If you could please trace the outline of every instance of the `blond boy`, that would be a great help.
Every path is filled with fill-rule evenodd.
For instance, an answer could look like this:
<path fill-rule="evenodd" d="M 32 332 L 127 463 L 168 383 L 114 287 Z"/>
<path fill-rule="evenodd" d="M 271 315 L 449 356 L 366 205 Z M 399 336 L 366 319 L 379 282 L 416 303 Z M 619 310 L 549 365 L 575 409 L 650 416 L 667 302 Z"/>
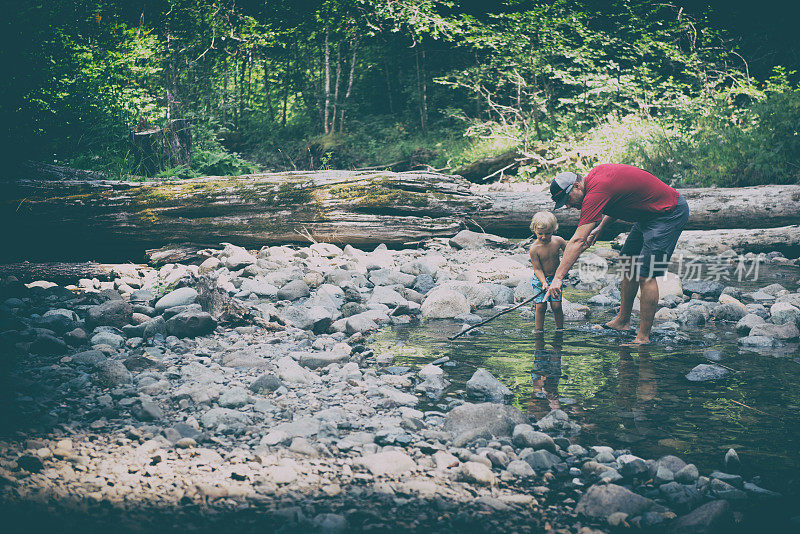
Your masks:
<path fill-rule="evenodd" d="M 557 220 L 554 214 L 548 211 L 542 211 L 536 213 L 533 217 L 530 227 L 536 238 L 530 249 L 530 257 L 534 271 L 532 283 L 534 294 L 538 296 L 534 299 L 535 305 L 535 330 L 543 330 L 545 313 L 548 301 L 553 312 L 557 329 L 563 329 L 563 313 L 560 294 L 556 297 L 548 296 L 547 291 L 560 261 L 560 253 L 566 246 L 566 240 L 553 234 L 558 228 Z"/>

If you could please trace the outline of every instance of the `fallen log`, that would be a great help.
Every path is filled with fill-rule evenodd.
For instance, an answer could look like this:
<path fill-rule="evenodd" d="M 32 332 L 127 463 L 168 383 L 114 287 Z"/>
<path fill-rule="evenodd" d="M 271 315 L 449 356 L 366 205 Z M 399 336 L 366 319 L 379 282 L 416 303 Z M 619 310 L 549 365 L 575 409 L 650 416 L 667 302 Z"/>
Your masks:
<path fill-rule="evenodd" d="M 74 283 L 81 278 L 96 278 L 101 281 L 111 281 L 112 270 L 116 265 L 91 262 L 51 262 L 33 263 L 25 261 L 16 263 L 0 264 L 0 280 L 10 276 L 14 276 L 23 283 L 28 283 L 39 280 L 45 280 L 61 284 Z"/>
<path fill-rule="evenodd" d="M 145 249 L 161 247 L 168 243 L 181 243 L 187 247 L 181 254 L 227 242 L 258 249 L 261 245 L 321 241 L 365 247 L 383 243 L 400 246 L 434 237 L 450 237 L 467 226 L 506 237 L 528 238 L 532 213 L 553 208 L 546 190 L 538 193 L 474 192 L 462 177 L 422 172 L 411 173 L 332 171 L 259 174 L 234 177 L 207 177 L 189 180 L 139 181 L 111 181 L 97 175 L 83 176 L 49 171 L 43 176 L 32 170 L 21 179 L 0 182 L 0 224 L 9 231 L 6 246 L 0 250 L 0 261 L 92 259 L 113 262 L 136 260 Z M 691 213 L 687 229 L 772 227 L 795 224 L 800 220 L 800 185 L 768 186 L 724 189 L 681 189 L 689 203 Z M 561 235 L 570 235 L 578 222 L 578 210 L 558 210 Z M 611 228 L 616 233 L 628 225 L 620 224 Z"/>
<path fill-rule="evenodd" d="M 470 192 L 468 183 L 460 177 L 429 173 L 324 171 L 249 175 L 234 177 L 209 177 L 179 181 L 123 182 L 92 178 L 83 180 L 50 172 L 44 179 L 26 178 L 0 183 L 0 225 L 16 229 L 1 253 L 14 259 L 76 258 L 101 256 L 109 262 L 131 259 L 131 252 L 162 246 L 167 243 L 183 243 L 191 247 L 213 247 L 224 241 L 255 248 L 267 244 L 318 241 L 366 246 L 383 242 L 394 245 L 453 235 L 464 227 L 464 215 L 487 209 L 490 200 Z"/>
<path fill-rule="evenodd" d="M 789 225 L 781 227 L 754 229 L 687 230 L 682 233 L 677 244 L 675 254 L 698 255 L 718 254 L 731 250 L 740 254 L 753 253 L 763 253 L 778 251 L 789 257 L 800 257 L 800 225 Z M 617 249 L 621 248 L 628 234 L 622 233 L 612 240 L 612 246 Z"/>

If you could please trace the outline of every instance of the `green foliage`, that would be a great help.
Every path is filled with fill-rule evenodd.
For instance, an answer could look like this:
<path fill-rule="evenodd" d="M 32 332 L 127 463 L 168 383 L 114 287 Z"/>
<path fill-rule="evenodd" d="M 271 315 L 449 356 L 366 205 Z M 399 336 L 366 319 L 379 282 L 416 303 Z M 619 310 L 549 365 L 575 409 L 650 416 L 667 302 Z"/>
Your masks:
<path fill-rule="evenodd" d="M 327 0 L 305 7 L 287 0 L 262 3 L 173 0 L 149 4 L 144 12 L 127 2 L 22 1 L 11 15 L 19 65 L 1 86 L 0 117 L 8 127 L 6 144 L 17 157 L 39 159 L 104 171 L 116 177 L 146 174 L 129 141 L 131 130 L 166 126 L 171 118 L 190 120 L 194 158 L 190 165 L 160 170 L 157 176 L 185 178 L 206 174 L 225 175 L 270 170 L 371 167 L 392 164 L 449 171 L 475 160 L 516 148 L 538 154 L 544 160 L 568 160 L 559 166 L 533 162 L 519 171 L 520 179 L 542 179 L 566 166 L 584 170 L 601 161 L 632 162 L 676 183 L 730 185 L 798 180 L 798 74 L 779 69 L 764 84 L 748 75 L 741 55 L 722 30 L 669 5 L 642 0 L 507 1 L 501 8 L 469 9 L 445 0 Z"/>

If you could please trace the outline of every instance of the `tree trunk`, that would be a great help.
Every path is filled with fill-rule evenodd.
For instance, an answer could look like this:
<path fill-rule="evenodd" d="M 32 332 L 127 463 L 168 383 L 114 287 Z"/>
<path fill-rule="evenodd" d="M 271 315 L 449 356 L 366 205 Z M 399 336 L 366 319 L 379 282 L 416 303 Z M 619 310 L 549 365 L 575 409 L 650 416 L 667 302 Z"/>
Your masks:
<path fill-rule="evenodd" d="M 330 79 L 331 76 L 330 67 L 329 31 L 327 25 L 325 28 L 324 55 L 324 73 L 325 77 L 324 94 L 324 133 L 328 134 L 330 108 L 331 102 Z"/>
<path fill-rule="evenodd" d="M 138 166 L 146 170 L 148 174 L 154 174 L 162 170 L 191 163 L 192 141 L 190 126 L 188 119 L 172 119 L 165 128 L 152 128 L 139 132 L 131 131 L 131 140 L 135 153 Z"/>
<path fill-rule="evenodd" d="M 531 217 L 536 211 L 553 209 L 547 191 L 519 193 L 499 192 L 474 193 L 463 178 L 432 173 L 406 173 L 339 171 L 261 174 L 236 177 L 207 177 L 183 181 L 129 182 L 110 181 L 102 174 L 69 173 L 56 166 L 33 165 L 17 174 L 27 179 L 0 183 L 0 226 L 16 230 L 8 233 L 2 252 L 12 259 L 44 260 L 99 259 L 110 262 L 131 260 L 132 252 L 162 246 L 167 243 L 183 243 L 202 248 L 229 242 L 251 247 L 313 240 L 366 246 L 384 243 L 396 246 L 433 237 L 451 236 L 466 226 L 506 237 L 528 237 Z M 725 189 L 682 189 L 692 212 L 686 230 L 771 227 L 795 224 L 800 220 L 800 186 L 771 186 Z M 558 210 L 560 233 L 568 236 L 577 224 L 578 210 Z M 629 225 L 617 224 L 612 231 L 625 230 Z"/>

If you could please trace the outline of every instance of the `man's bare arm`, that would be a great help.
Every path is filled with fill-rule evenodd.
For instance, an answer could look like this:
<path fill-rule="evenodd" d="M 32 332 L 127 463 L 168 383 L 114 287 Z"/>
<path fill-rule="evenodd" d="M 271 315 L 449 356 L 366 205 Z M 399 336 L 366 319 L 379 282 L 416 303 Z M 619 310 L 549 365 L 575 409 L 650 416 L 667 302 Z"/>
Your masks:
<path fill-rule="evenodd" d="M 548 295 L 552 296 L 557 298 L 560 294 L 563 281 L 572 266 L 577 260 L 581 253 L 591 246 L 587 241 L 588 236 L 592 230 L 597 224 L 597 221 L 579 226 L 572 237 L 567 244 L 563 256 L 552 281 L 549 288 Z"/>
<path fill-rule="evenodd" d="M 598 237 L 604 230 L 609 224 L 613 223 L 616 219 L 607 215 L 604 215 L 599 225 L 590 232 L 586 240 L 589 246 L 593 245 Z"/>

